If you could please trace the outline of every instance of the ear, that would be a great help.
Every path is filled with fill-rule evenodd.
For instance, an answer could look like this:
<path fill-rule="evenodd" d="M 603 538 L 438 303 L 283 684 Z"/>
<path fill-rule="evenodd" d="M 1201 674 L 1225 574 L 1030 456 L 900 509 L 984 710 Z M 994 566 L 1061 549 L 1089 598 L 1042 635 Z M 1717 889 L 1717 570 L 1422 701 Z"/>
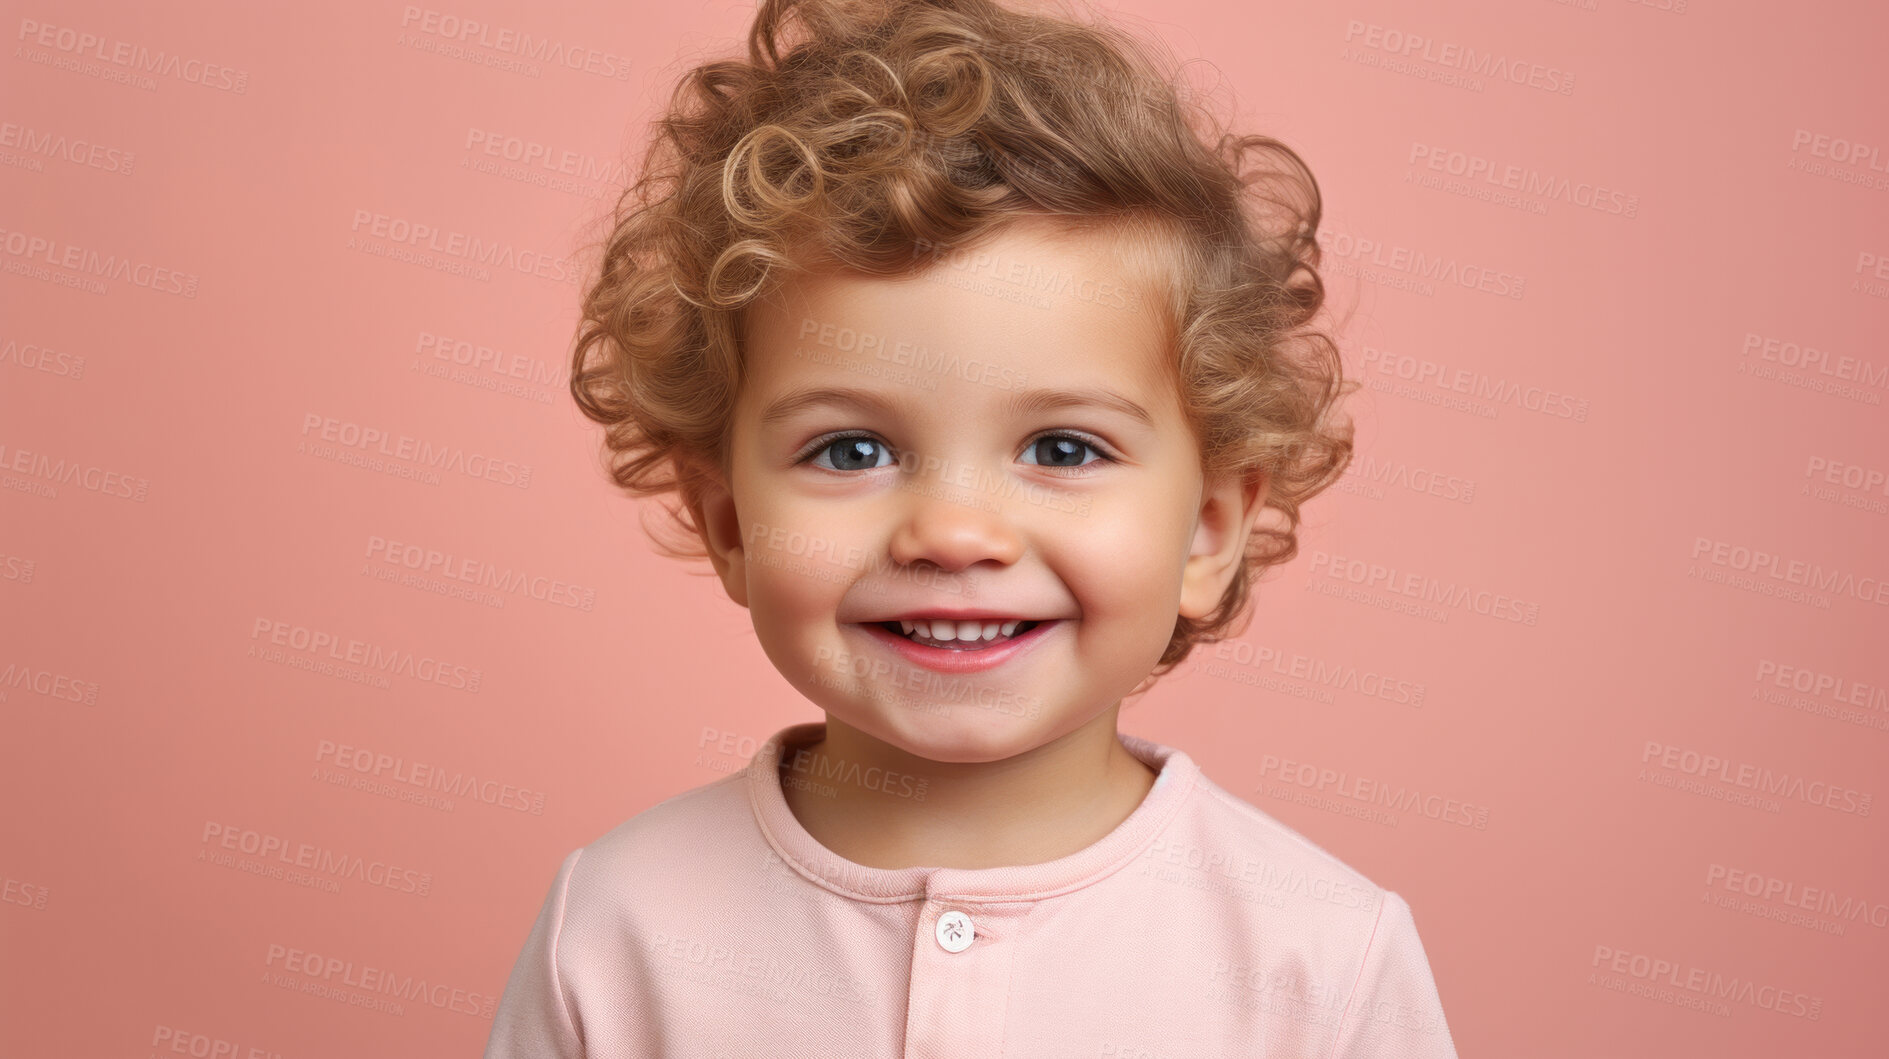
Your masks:
<path fill-rule="evenodd" d="M 709 559 L 730 598 L 743 607 L 748 607 L 744 548 L 738 515 L 730 489 L 717 468 L 703 474 L 700 495 L 688 505 L 703 542 Z"/>
<path fill-rule="evenodd" d="M 1199 621 L 1216 609 L 1238 571 L 1243 552 L 1270 488 L 1270 476 L 1258 470 L 1243 477 L 1221 478 L 1205 482 L 1192 548 L 1184 566 L 1179 615 Z"/>

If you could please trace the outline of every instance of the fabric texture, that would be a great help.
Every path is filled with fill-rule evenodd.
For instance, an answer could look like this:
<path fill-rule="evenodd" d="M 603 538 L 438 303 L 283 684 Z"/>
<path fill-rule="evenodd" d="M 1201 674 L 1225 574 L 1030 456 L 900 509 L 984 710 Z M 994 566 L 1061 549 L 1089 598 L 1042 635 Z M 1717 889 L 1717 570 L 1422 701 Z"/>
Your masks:
<path fill-rule="evenodd" d="M 965 870 L 939 867 L 873 868 L 842 860 L 817 842 L 793 816 L 782 789 L 782 755 L 823 736 L 824 723 L 789 725 L 770 739 L 743 770 L 654 805 L 564 858 L 503 991 L 485 1059 L 747 1059 L 753 1057 L 961 1059 L 1269 1057 L 1455 1059 L 1454 1046 L 1410 907 L 1288 827 L 1212 782 L 1178 749 L 1120 733 L 1122 745 L 1159 775 L 1137 810 L 1100 841 L 1067 857 L 1034 865 Z"/>

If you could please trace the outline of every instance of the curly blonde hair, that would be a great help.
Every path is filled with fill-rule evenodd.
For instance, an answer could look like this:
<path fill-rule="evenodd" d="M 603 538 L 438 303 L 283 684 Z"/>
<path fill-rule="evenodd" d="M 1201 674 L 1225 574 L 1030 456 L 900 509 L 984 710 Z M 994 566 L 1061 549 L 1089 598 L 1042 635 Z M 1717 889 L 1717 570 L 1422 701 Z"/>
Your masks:
<path fill-rule="evenodd" d="M 1177 666 L 1195 646 L 1242 632 L 1252 585 L 1265 569 L 1295 557 L 1301 505 L 1340 478 L 1352 455 L 1352 426 L 1337 405 L 1358 383 L 1345 380 L 1334 340 L 1309 324 L 1325 301 L 1316 235 L 1322 206 L 1316 182 L 1302 158 L 1271 136 L 1227 134 L 1142 44 L 1113 24 L 1015 11 L 990 0 L 762 0 L 748 38 L 748 58 L 704 62 L 682 76 L 651 140 L 638 178 L 615 203 L 599 267 L 584 293 L 572 360 L 571 393 L 584 415 L 604 426 L 603 462 L 628 495 L 661 497 L 682 543 L 658 546 L 673 558 L 706 558 L 697 505 L 714 473 L 726 475 L 732 414 L 743 376 L 742 311 L 789 273 L 823 267 L 899 276 L 931 263 L 923 248 L 966 245 L 1025 215 L 1116 226 L 1163 250 L 1173 373 L 1208 476 L 1263 474 L 1276 525 L 1257 524 L 1245 545 L 1239 571 L 1212 614 L 1197 620 L 1180 616 L 1153 676 Z"/>

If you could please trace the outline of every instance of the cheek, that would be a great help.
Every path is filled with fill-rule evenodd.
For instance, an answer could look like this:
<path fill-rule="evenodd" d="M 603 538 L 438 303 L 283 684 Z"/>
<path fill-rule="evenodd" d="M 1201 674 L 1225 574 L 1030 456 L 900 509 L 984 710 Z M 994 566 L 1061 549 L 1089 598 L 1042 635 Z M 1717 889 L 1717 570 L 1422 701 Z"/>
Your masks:
<path fill-rule="evenodd" d="M 1080 569 L 1091 591 L 1099 595 L 1145 595 L 1150 586 L 1179 578 L 1180 565 L 1176 557 L 1185 555 L 1188 543 L 1183 532 L 1184 527 L 1127 512 L 1072 522 L 1056 546 L 1072 566 Z"/>
<path fill-rule="evenodd" d="M 745 529 L 749 605 L 757 622 L 829 622 L 849 583 L 859 579 L 865 567 L 861 540 L 835 531 L 829 520 L 813 517 L 817 512 L 780 505 L 761 508 Z"/>
<path fill-rule="evenodd" d="M 756 621 L 779 625 L 786 623 L 804 627 L 814 620 L 830 620 L 843 587 L 835 565 L 791 546 L 783 545 L 757 553 L 751 551 L 748 575 L 750 608 Z"/>

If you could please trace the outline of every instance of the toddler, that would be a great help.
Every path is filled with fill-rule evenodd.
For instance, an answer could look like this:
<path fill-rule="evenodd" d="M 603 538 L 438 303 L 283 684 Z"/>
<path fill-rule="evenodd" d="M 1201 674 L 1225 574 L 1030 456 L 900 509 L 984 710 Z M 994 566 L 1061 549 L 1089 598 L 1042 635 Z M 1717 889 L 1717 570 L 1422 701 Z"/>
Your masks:
<path fill-rule="evenodd" d="M 1119 707 L 1202 645 L 1238 633 L 1258 574 L 1296 554 L 1300 506 L 1342 475 L 1353 449 L 1336 346 L 1309 322 L 1320 308 L 1317 185 L 1297 155 L 1272 138 L 1219 134 L 1144 45 L 1115 26 L 973 0 L 762 0 L 744 60 L 708 62 L 687 73 L 617 214 L 573 353 L 572 394 L 604 426 L 614 479 L 631 495 L 665 497 L 674 554 L 705 557 L 779 672 L 826 717 L 780 729 L 740 771 L 654 805 L 564 858 L 497 1008 L 486 1057 L 1187 1059 L 1191 1057 L 1454 1057 L 1453 1043 L 1409 905 L 1211 779 L 1180 749 L 1117 732 Z"/>

